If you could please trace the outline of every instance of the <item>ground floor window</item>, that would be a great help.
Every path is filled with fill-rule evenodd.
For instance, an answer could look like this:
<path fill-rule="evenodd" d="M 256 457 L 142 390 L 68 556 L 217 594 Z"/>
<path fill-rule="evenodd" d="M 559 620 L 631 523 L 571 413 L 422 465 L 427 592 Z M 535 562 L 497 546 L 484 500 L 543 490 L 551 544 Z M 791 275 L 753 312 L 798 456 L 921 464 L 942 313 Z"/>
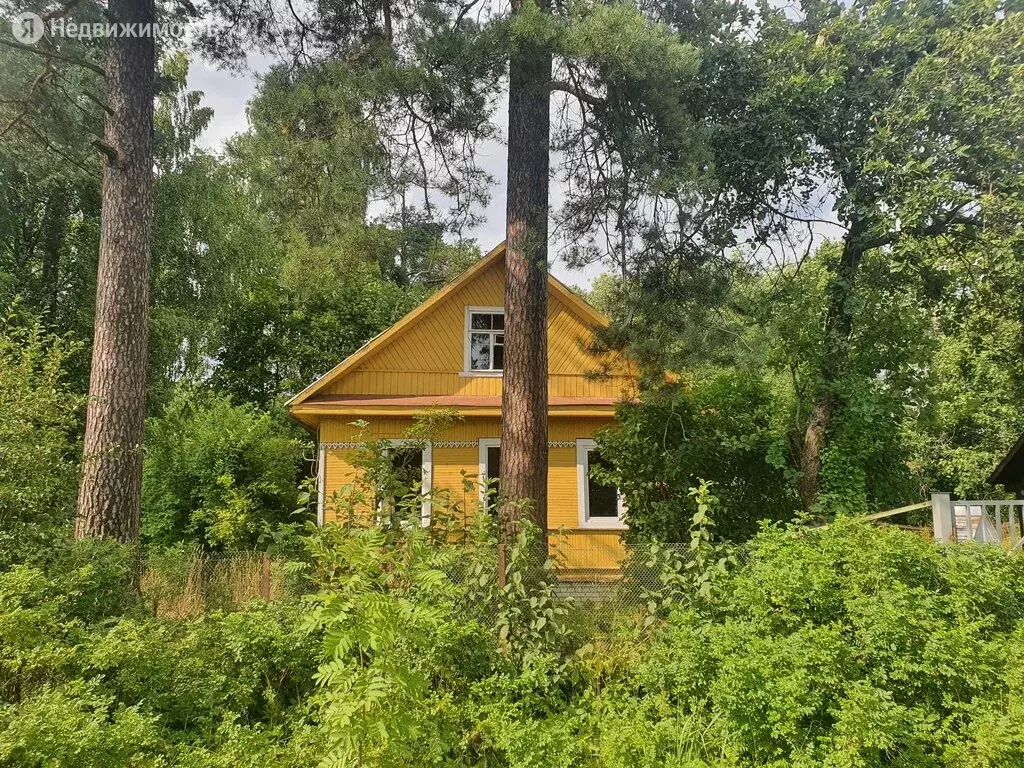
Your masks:
<path fill-rule="evenodd" d="M 576 443 L 577 453 L 577 463 L 579 522 L 580 527 L 621 529 L 625 527 L 625 506 L 621 495 L 615 486 L 606 484 L 592 476 L 591 469 L 602 466 L 603 462 L 594 439 L 578 439 Z"/>
<path fill-rule="evenodd" d="M 432 474 L 431 447 L 430 442 L 397 439 L 390 441 L 386 449 L 386 455 L 390 463 L 390 471 L 377 489 L 377 510 L 381 521 L 398 509 L 402 500 L 407 498 L 418 489 L 424 498 L 420 506 L 420 523 L 425 526 L 430 524 L 431 507 L 429 498 Z"/>
<path fill-rule="evenodd" d="M 501 451 L 499 438 L 484 438 L 479 440 L 479 477 L 482 508 L 491 514 L 496 514 Z"/>

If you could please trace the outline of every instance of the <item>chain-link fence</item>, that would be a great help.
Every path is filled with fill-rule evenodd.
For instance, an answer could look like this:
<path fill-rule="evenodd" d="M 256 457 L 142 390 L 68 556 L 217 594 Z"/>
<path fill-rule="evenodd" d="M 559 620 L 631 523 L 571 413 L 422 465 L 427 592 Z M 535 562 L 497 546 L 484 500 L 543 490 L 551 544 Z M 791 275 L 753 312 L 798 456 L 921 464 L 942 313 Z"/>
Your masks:
<path fill-rule="evenodd" d="M 210 552 L 182 550 L 148 552 L 143 555 L 140 566 L 139 588 L 143 599 L 155 615 L 164 618 L 190 618 L 216 610 L 234 610 L 254 599 L 277 600 L 290 593 L 284 560 L 258 552 L 242 551 Z"/>
<path fill-rule="evenodd" d="M 694 556 L 688 544 L 629 545 L 618 531 L 551 531 L 548 540 L 549 565 L 545 566 L 538 558 L 519 563 L 521 577 L 528 581 L 553 580 L 555 595 L 571 599 L 583 608 L 643 607 L 653 595 L 667 587 L 666 579 L 684 572 Z M 141 557 L 139 585 L 142 598 L 155 615 L 165 618 L 191 618 L 216 610 L 236 610 L 253 599 L 276 600 L 299 596 L 305 589 L 287 567 L 288 559 L 249 551 L 210 552 L 173 550 L 148 552 Z M 453 546 L 459 555 L 452 560 L 449 577 L 458 584 L 472 578 L 485 580 L 477 586 L 482 594 L 498 580 L 494 544 L 476 544 L 467 536 Z M 480 605 L 479 618 L 487 621 L 492 608 Z M 471 573 L 472 564 L 482 563 L 486 566 Z"/>
<path fill-rule="evenodd" d="M 557 581 L 557 593 L 564 597 L 570 597 L 579 602 L 633 606 L 643 605 L 650 593 L 664 587 L 662 569 L 677 566 L 682 569 L 693 558 L 689 545 L 679 544 L 660 545 L 657 556 L 651 554 L 649 543 L 629 543 L 617 532 L 572 531 L 550 532 L 548 544 L 553 574 Z"/>

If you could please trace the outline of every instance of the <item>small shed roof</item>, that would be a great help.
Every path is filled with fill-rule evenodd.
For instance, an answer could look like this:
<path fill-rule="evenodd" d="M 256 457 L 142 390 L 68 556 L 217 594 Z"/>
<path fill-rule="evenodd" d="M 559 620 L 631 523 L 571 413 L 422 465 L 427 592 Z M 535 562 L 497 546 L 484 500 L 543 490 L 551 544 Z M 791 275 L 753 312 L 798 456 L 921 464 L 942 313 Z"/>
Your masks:
<path fill-rule="evenodd" d="M 991 484 L 1001 484 L 1010 490 L 1019 491 L 1024 490 L 1024 435 L 1022 435 L 999 464 L 987 480 Z"/>

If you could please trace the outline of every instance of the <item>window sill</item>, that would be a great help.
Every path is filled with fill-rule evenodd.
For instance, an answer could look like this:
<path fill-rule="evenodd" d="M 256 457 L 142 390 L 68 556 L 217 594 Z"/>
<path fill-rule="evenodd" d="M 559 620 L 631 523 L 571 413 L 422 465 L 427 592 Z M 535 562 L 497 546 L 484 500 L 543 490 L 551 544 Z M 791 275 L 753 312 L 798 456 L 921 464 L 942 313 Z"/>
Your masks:
<path fill-rule="evenodd" d="M 458 373 L 460 377 L 473 378 L 477 378 L 481 377 L 488 378 L 500 378 L 504 375 L 502 371 L 462 371 Z"/>
<path fill-rule="evenodd" d="M 579 521 L 579 528 L 589 530 L 610 530 L 621 531 L 628 530 L 628 526 L 626 522 L 619 520 L 607 520 L 609 521 L 591 519 L 586 521 Z"/>

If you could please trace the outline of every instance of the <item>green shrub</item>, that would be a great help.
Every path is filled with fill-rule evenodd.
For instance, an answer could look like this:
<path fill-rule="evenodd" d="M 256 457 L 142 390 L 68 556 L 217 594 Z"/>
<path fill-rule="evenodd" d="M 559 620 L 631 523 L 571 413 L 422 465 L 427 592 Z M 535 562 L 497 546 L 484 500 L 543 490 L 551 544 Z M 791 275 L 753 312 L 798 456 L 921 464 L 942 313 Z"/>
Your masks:
<path fill-rule="evenodd" d="M 715 504 L 706 486 L 693 492 L 699 509 L 690 523 L 699 567 L 686 570 L 673 558 L 654 558 L 668 576 L 652 614 L 624 615 L 587 638 L 567 606 L 523 559 L 532 546 L 524 533 L 508 559 L 508 586 L 497 589 L 490 568 L 463 567 L 474 542 L 450 546 L 417 525 L 315 528 L 306 538 L 311 558 L 301 569 L 320 590 L 305 603 L 255 601 L 240 611 L 185 621 L 157 621 L 134 607 L 132 616 L 109 615 L 126 572 L 116 549 L 92 552 L 98 567 L 74 560 L 91 554 L 85 547 L 55 555 L 67 568 L 16 566 L 0 573 L 0 766 L 241 766 L 288 768 L 317 764 L 373 767 L 490 766 L 497 768 L 812 768 L 994 768 L 1024 764 L 1024 558 L 984 546 L 942 546 L 907 532 L 844 519 L 826 528 L 768 525 L 731 558 L 708 538 Z M 493 609 L 487 622 L 470 610 L 475 599 Z"/>
<path fill-rule="evenodd" d="M 212 735 L 220 724 L 235 719 L 277 725 L 285 716 L 287 709 L 305 698 L 312 690 L 316 640 L 301 629 L 302 617 L 297 607 L 291 604 L 255 602 L 244 611 L 226 614 L 219 613 L 187 622 L 164 622 L 151 620 L 123 621 L 96 638 L 84 654 L 83 662 L 86 675 L 103 680 L 103 689 L 113 695 L 118 703 L 157 715 L 168 729 Z"/>
<path fill-rule="evenodd" d="M 0 315 L 0 568 L 18 562 L 47 547 L 47 539 L 73 516 L 81 448 L 75 439 L 80 426 L 79 412 L 85 399 L 72 392 L 64 380 L 64 368 L 70 357 L 77 353 L 79 346 L 65 339 L 46 335 L 39 325 L 23 326 L 16 323 L 13 314 Z"/>
<path fill-rule="evenodd" d="M 726 373 L 688 385 L 677 385 L 645 394 L 639 403 L 621 405 L 618 412 L 619 426 L 602 431 L 597 437 L 602 456 L 613 466 L 607 477 L 623 492 L 629 512 L 630 535 L 636 539 L 654 538 L 666 542 L 685 542 L 696 506 L 688 491 L 702 478 L 713 483 L 724 510 L 717 520 L 717 534 L 725 539 L 740 540 L 755 534 L 759 520 L 787 520 L 800 507 L 785 457 L 784 427 L 777 423 L 779 407 L 766 383 L 756 376 Z"/>
<path fill-rule="evenodd" d="M 1001 723 L 1015 711 L 1016 663 L 1008 660 L 1023 649 L 1018 624 L 1024 617 L 1024 561 L 996 550 L 962 546 L 945 548 L 897 530 L 841 521 L 825 531 L 770 528 L 751 540 L 749 564 L 736 568 L 726 580 L 712 616 L 678 612 L 656 636 L 647 663 L 631 679 L 633 694 L 652 704 L 650 716 L 669 717 L 688 734 L 659 747 L 665 754 L 685 742 L 687 756 L 704 764 L 767 766 L 850 766 L 987 764 L 947 762 L 949 754 L 977 754 L 979 737 L 988 742 L 986 749 L 1007 750 L 1007 740 L 976 728 L 974 719 Z"/>
<path fill-rule="evenodd" d="M 161 416 L 147 421 L 147 448 L 144 466 L 142 536 L 148 542 L 170 545 L 187 539 L 210 547 L 241 548 L 253 546 L 266 528 L 288 519 L 295 506 L 296 487 L 302 470 L 303 447 L 283 418 L 245 406 L 233 405 L 228 397 L 199 395 L 183 389 L 178 391 Z"/>
<path fill-rule="evenodd" d="M 166 748 L 157 720 L 141 713 L 138 709 L 119 706 L 93 686 L 79 683 L 43 690 L 17 707 L 0 708 L 0 765 L 21 768 L 48 768 L 55 765 L 64 768 L 158 768 L 166 764 L 163 758 Z"/>

